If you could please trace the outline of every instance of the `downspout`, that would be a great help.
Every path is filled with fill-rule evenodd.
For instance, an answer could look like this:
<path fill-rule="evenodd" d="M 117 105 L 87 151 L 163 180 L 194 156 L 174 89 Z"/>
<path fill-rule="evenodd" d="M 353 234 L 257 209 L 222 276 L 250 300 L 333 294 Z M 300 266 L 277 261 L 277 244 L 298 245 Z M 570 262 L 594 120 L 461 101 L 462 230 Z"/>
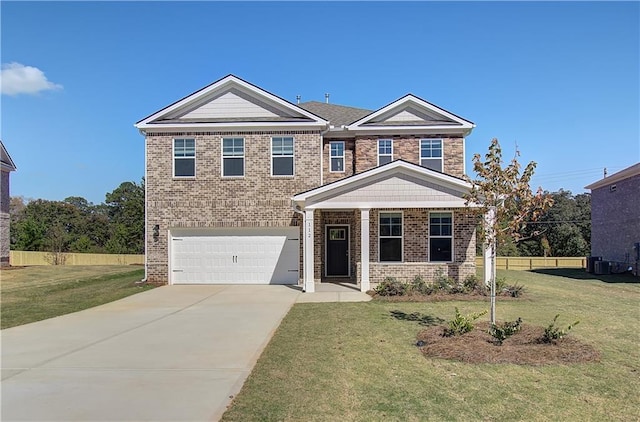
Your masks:
<path fill-rule="evenodd" d="M 147 156 L 147 139 L 146 134 L 143 130 L 139 130 L 140 134 L 144 136 L 144 153 L 145 171 L 144 175 L 145 183 L 144 208 L 144 278 L 135 284 L 141 285 L 147 282 L 148 273 L 147 250 L 147 243 L 148 235 L 147 230 L 148 226 L 147 209 L 147 187 L 148 183 L 147 172 L 148 167 Z"/>

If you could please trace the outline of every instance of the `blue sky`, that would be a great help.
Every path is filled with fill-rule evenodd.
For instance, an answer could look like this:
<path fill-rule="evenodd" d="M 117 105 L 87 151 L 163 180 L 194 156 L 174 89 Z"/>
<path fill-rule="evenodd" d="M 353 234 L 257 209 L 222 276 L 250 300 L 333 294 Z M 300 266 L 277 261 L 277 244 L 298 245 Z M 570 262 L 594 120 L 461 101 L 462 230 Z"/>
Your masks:
<path fill-rule="evenodd" d="M 293 103 L 299 93 L 304 101 L 323 101 L 327 91 L 333 103 L 375 110 L 410 92 L 476 123 L 477 127 L 467 139 L 467 169 L 470 173 L 473 152 L 485 153 L 492 137 L 500 139 L 506 160 L 511 159 L 517 143 L 523 165 L 533 160 L 539 164 L 532 184 L 553 192 L 563 188 L 582 194 L 584 186 L 601 178 L 605 166 L 610 174 L 640 161 L 640 3 L 636 2 L 494 2 L 324 3 L 122 2 L 4 2 L 0 2 L 2 81 L 0 136 L 19 169 L 12 176 L 11 195 L 57 200 L 79 195 L 97 204 L 123 181 L 140 181 L 144 173 L 143 138 L 133 126 L 136 121 L 231 72 Z"/>

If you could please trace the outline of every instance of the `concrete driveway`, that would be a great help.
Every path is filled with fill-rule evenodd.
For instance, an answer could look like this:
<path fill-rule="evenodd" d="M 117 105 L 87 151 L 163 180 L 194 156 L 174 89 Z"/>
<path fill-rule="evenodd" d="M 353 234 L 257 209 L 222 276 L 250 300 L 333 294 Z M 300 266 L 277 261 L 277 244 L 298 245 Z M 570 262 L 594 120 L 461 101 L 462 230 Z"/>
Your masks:
<path fill-rule="evenodd" d="M 1 331 L 2 361 L 1 420 L 78 421 L 203 421 L 219 419 L 232 397 L 237 394 L 256 361 L 277 327 L 299 295 L 299 291 L 285 286 L 163 286 L 122 300 L 80 312 Z"/>

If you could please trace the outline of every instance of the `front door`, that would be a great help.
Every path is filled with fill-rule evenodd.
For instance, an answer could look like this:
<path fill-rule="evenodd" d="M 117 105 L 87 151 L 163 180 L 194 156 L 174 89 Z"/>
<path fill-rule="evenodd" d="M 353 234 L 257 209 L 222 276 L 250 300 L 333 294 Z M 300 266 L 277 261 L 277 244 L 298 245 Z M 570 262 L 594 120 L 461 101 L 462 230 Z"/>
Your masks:
<path fill-rule="evenodd" d="M 326 226 L 326 276 L 331 277 L 345 277 L 349 276 L 349 226 L 333 226 Z"/>

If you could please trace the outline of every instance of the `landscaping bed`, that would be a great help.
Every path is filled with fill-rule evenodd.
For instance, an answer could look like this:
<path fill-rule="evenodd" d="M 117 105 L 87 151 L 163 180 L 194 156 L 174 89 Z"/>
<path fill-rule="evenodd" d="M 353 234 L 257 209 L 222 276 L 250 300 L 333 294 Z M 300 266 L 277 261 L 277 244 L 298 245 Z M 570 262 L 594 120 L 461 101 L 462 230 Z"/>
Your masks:
<path fill-rule="evenodd" d="M 565 364 L 575 363 L 596 362 L 600 360 L 601 353 L 592 346 L 570 336 L 559 340 L 554 343 L 546 343 L 541 340 L 544 334 L 544 328 L 530 325 L 523 324 L 520 332 L 506 339 L 502 345 L 494 345 L 494 338 L 487 333 L 490 326 L 488 322 L 479 322 L 472 331 L 458 336 L 443 336 L 444 326 L 429 327 L 420 331 L 417 336 L 417 340 L 425 343 L 420 349 L 424 356 L 455 360 L 467 363 L 505 363 L 527 365 Z"/>

